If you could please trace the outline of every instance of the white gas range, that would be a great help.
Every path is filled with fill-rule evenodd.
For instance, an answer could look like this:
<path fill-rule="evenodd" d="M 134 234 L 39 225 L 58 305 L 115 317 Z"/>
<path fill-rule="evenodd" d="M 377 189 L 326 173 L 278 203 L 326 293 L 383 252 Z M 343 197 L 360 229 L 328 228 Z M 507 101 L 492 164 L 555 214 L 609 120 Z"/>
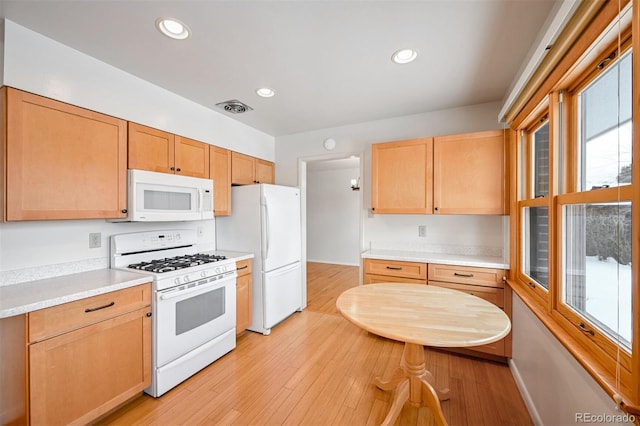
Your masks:
<path fill-rule="evenodd" d="M 144 391 L 155 397 L 160 396 L 184 380 L 235 348 L 236 296 L 236 264 L 234 260 L 210 253 L 198 251 L 196 230 L 171 230 L 167 231 L 152 231 L 115 235 L 111 237 L 111 268 L 142 272 L 153 277 L 152 316 L 152 385 Z"/>

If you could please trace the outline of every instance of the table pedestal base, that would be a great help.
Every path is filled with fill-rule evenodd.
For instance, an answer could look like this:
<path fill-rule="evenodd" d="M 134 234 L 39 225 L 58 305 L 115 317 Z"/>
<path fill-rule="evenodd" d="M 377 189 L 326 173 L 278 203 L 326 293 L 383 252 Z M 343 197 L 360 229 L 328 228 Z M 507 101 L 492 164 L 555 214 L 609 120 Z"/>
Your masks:
<path fill-rule="evenodd" d="M 424 346 L 411 343 L 405 343 L 403 358 L 400 366 L 389 380 L 376 378 L 375 383 L 378 388 L 387 391 L 395 389 L 395 392 L 390 410 L 382 424 L 383 426 L 392 425 L 400 413 L 405 402 L 409 400 L 412 407 L 419 407 L 423 404 L 429 408 L 434 416 L 436 425 L 447 425 L 439 401 L 449 399 L 449 389 L 435 390 L 435 383 L 432 373 L 426 370 L 425 363 Z"/>

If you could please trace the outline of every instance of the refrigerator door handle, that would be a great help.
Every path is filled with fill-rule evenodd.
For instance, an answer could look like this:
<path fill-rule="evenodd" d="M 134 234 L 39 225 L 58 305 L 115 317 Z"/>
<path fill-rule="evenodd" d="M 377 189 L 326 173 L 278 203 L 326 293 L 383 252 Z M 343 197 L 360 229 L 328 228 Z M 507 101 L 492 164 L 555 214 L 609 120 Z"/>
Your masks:
<path fill-rule="evenodd" d="M 263 204 L 265 215 L 264 214 L 265 220 L 265 244 L 266 248 L 265 249 L 265 253 L 263 253 L 263 257 L 264 259 L 268 259 L 269 255 L 270 237 L 270 229 L 269 222 L 270 222 L 268 205 L 266 202 Z"/>
<path fill-rule="evenodd" d="M 266 213 L 266 217 L 267 219 L 265 223 L 265 225 L 267 229 L 267 255 L 265 256 L 265 260 L 269 258 L 269 247 L 271 239 L 271 230 L 269 224 L 269 222 L 271 222 L 269 215 L 269 205 L 270 204 L 266 203 L 264 205 L 264 209 Z"/>

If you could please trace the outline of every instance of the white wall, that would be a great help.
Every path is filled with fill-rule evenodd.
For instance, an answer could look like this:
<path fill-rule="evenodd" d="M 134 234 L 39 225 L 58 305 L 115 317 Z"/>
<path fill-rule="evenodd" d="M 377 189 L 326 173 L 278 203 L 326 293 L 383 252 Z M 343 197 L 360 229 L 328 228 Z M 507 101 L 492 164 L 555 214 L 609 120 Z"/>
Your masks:
<path fill-rule="evenodd" d="M 274 159 L 274 138 L 215 111 L 209 109 L 73 49 L 5 19 L 4 79 L 3 84 L 79 106 L 226 148 L 271 161 Z"/>
<path fill-rule="evenodd" d="M 9 21 L 4 21 L 3 42 L 3 53 L 0 59 L 2 84 L 52 98 L 128 120 L 133 121 L 272 161 L 274 157 L 274 138 L 212 110 L 206 108 Z M 140 224 L 132 223 L 110 223 L 103 220 L 70 221 L 0 222 L 0 286 L 42 278 L 108 267 L 109 247 L 108 236 L 120 233 L 161 229 L 203 229 L 199 243 L 203 249 L 215 249 L 215 221 Z M 89 248 L 88 233 L 100 232 L 102 236 L 102 248 Z"/>
<path fill-rule="evenodd" d="M 360 173 L 360 168 L 342 168 L 322 170 L 307 170 L 307 260 L 318 262 L 359 266 L 360 262 L 360 229 L 359 192 L 351 190 L 350 185 L 351 179 L 357 179 Z"/>
<path fill-rule="evenodd" d="M 594 416 L 623 416 L 623 412 L 617 411 L 613 401 L 526 306 L 514 292 L 513 299 L 512 332 L 512 351 L 511 368 L 532 416 L 535 424 L 551 426 L 556 425 L 568 425 L 580 423 L 576 418 L 577 413 L 588 413 Z M 623 422 L 607 421 L 593 424 L 620 424 Z"/>
<path fill-rule="evenodd" d="M 361 180 L 363 203 L 363 235 L 361 249 L 367 249 L 371 246 L 381 248 L 429 249 L 434 246 L 488 247 L 492 254 L 502 252 L 506 229 L 503 216 L 465 216 L 447 217 L 428 215 L 372 215 L 365 212 L 371 205 L 370 179 L 371 173 L 371 144 L 420 137 L 460 133 L 502 128 L 496 119 L 501 103 L 495 102 L 447 110 L 375 121 L 284 136 L 276 138 L 276 181 L 280 184 L 297 186 L 304 184 L 299 179 L 299 162 L 328 155 L 334 156 L 356 154 L 361 156 L 364 173 Z M 336 148 L 331 152 L 324 150 L 323 141 L 330 137 L 337 141 Z M 427 225 L 427 238 L 418 238 L 418 225 Z"/>

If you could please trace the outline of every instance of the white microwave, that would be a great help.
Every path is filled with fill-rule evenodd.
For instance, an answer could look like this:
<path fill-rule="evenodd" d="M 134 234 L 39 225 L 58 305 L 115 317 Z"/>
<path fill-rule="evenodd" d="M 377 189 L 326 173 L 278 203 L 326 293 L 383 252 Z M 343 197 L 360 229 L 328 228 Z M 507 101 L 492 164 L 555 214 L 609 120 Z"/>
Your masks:
<path fill-rule="evenodd" d="M 121 221 L 144 222 L 177 221 L 185 221 L 213 219 L 213 180 L 140 170 L 128 169 L 128 202 L 127 217 Z"/>

